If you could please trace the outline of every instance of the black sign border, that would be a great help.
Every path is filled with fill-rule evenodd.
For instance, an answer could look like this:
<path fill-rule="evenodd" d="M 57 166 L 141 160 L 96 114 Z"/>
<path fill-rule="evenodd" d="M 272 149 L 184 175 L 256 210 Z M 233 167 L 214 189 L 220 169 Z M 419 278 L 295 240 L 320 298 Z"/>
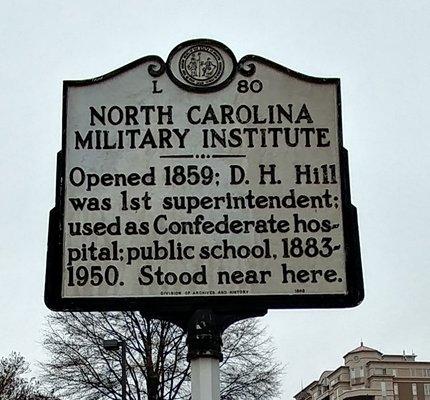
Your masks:
<path fill-rule="evenodd" d="M 262 315 L 266 309 L 331 308 L 344 308 L 358 306 L 364 298 L 364 290 L 356 208 L 351 204 L 350 193 L 348 156 L 347 151 L 343 146 L 342 133 L 340 80 L 336 78 L 321 78 L 304 75 L 262 57 L 254 55 L 245 56 L 237 63 L 233 55 L 234 71 L 248 77 L 255 73 L 255 62 L 266 65 L 289 76 L 305 81 L 322 84 L 335 84 L 337 93 L 338 135 L 343 226 L 344 230 L 347 294 L 325 294 L 321 295 L 305 294 L 229 296 L 193 297 L 153 297 L 63 298 L 61 294 L 62 290 L 62 274 L 64 214 L 64 195 L 67 118 L 67 96 L 69 87 L 86 86 L 109 79 L 142 64 L 148 63 L 148 72 L 155 78 L 169 71 L 169 64 L 164 62 L 160 57 L 152 55 L 144 57 L 100 77 L 81 81 L 63 81 L 62 149 L 57 156 L 56 198 L 55 207 L 50 211 L 44 300 L 47 307 L 54 311 L 141 311 L 151 317 L 175 320 L 190 315 L 197 309 L 211 309 L 219 313 L 248 313 L 254 310 L 261 310 Z M 222 45 L 229 53 L 233 54 L 226 46 L 210 39 L 196 39 L 178 45 L 172 52 L 191 44 L 200 43 Z M 198 92 L 212 92 L 228 85 L 234 77 L 233 73 L 223 84 L 206 88 L 199 88 Z M 185 90 L 195 91 L 187 85 L 179 85 Z"/>

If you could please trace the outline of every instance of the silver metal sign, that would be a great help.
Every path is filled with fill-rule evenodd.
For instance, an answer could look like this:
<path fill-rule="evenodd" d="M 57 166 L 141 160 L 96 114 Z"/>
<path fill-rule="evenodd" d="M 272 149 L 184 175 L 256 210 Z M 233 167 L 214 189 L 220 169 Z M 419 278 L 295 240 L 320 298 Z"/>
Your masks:
<path fill-rule="evenodd" d="M 145 57 L 99 78 L 64 82 L 64 112 L 63 148 L 58 160 L 57 204 L 51 215 L 46 292 L 46 303 L 50 308 L 88 310 L 149 308 L 161 313 L 189 311 L 197 306 L 218 309 L 288 308 L 295 307 L 344 307 L 359 304 L 363 295 L 356 212 L 350 201 L 346 150 L 342 146 L 339 80 L 305 76 L 257 56 L 247 56 L 237 62 L 233 53 L 223 44 L 210 40 L 194 40 L 178 45 L 165 62 L 156 56 Z"/>

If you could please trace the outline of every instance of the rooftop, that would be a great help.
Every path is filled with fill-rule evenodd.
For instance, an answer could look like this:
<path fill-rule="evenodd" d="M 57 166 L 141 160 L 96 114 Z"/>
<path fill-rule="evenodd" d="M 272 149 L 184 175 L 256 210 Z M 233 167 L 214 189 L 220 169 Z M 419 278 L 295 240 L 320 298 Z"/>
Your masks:
<path fill-rule="evenodd" d="M 382 355 L 382 353 L 377 350 L 363 345 L 363 342 L 361 342 L 359 347 L 358 347 L 347 353 L 344 357 L 344 359 L 347 355 L 355 353 L 364 352 L 376 352 Z"/>

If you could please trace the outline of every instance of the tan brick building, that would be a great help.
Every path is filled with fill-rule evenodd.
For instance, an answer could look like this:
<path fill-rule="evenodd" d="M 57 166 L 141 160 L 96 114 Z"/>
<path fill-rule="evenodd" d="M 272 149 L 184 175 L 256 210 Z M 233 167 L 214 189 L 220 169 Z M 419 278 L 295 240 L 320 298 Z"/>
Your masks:
<path fill-rule="evenodd" d="M 324 371 L 318 381 L 314 381 L 294 396 L 296 400 L 342 400 L 346 399 L 357 400 L 430 400 L 430 362 L 421 362 L 415 361 L 416 355 L 386 355 L 374 349 L 364 346 L 361 342 L 361 346 L 351 351 L 344 356 L 344 364 L 333 371 Z"/>

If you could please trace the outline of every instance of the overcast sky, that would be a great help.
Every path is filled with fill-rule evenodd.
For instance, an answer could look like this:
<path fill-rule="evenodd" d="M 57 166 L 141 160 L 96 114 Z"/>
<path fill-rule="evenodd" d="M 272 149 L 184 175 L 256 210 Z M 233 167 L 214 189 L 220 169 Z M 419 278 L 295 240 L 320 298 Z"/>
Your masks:
<path fill-rule="evenodd" d="M 0 132 L 1 208 L 0 273 L 0 357 L 15 349 L 33 362 L 45 357 L 41 344 L 44 319 L 48 311 L 43 304 L 43 291 L 49 210 L 54 206 L 56 155 L 61 146 L 62 80 L 83 79 L 99 76 L 145 55 L 156 54 L 165 59 L 171 50 L 183 40 L 205 37 L 223 42 L 240 58 L 247 54 L 256 54 L 308 75 L 341 78 L 344 143 L 349 152 L 352 201 L 358 210 L 365 285 L 365 300 L 358 308 L 346 310 L 287 310 L 271 312 L 263 319 L 274 339 L 277 358 L 286 364 L 282 399 L 288 399 L 326 370 L 341 365 L 343 355 L 359 345 L 360 341 L 385 353 L 415 352 L 420 360 L 430 360 L 429 288 L 430 284 L 429 241 L 429 188 L 430 150 L 429 146 L 430 74 L 430 2 L 426 1 L 241 1 L 111 1 L 19 1 L 3 0 L 0 13 Z"/>

